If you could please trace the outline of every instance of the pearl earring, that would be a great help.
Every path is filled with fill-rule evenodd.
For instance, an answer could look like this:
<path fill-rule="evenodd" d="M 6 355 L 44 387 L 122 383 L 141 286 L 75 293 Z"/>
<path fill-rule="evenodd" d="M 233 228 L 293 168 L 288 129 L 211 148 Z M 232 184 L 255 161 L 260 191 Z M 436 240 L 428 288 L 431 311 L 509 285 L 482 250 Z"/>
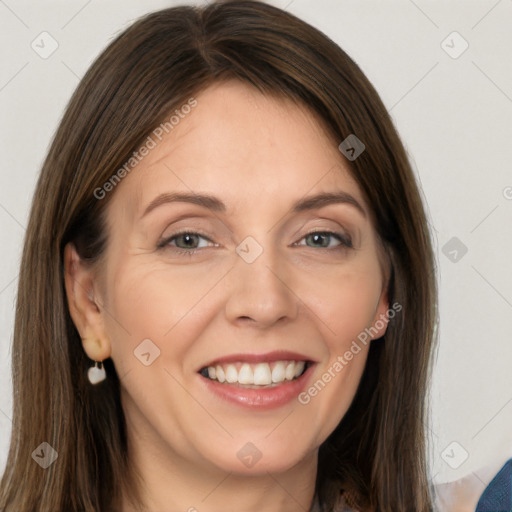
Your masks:
<path fill-rule="evenodd" d="M 91 384 L 95 385 L 102 381 L 106 379 L 106 372 L 102 362 L 95 361 L 95 365 L 89 368 L 87 375 L 89 380 Z"/>

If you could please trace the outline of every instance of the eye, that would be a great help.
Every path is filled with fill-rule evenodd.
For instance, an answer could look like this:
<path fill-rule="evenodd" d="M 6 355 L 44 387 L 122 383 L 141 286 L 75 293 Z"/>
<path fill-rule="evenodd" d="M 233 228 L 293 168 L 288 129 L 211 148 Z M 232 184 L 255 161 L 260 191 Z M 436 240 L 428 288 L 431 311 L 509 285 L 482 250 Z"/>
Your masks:
<path fill-rule="evenodd" d="M 207 237 L 199 233 L 188 231 L 184 231 L 173 234 L 169 237 L 167 237 L 158 243 L 158 248 L 160 249 L 169 248 L 179 253 L 193 254 L 198 249 L 216 245 Z M 201 245 L 201 239 L 203 242 Z"/>
<path fill-rule="evenodd" d="M 308 234 L 300 240 L 306 240 L 306 244 L 299 243 L 296 245 L 306 245 L 314 248 L 316 247 L 328 249 L 345 248 L 352 248 L 353 246 L 351 238 L 345 234 L 328 231 L 315 231 Z M 308 244 L 307 241 L 311 241 L 313 245 Z"/>
<path fill-rule="evenodd" d="M 218 244 L 214 244 L 208 237 L 199 233 L 190 231 L 182 231 L 167 237 L 158 243 L 158 249 L 168 249 L 179 254 L 193 255 L 201 249 L 209 247 L 218 246 Z M 331 250 L 349 248 L 353 247 L 351 238 L 346 234 L 327 231 L 314 231 L 304 236 L 301 240 L 307 243 L 297 243 L 294 245 L 305 245 L 312 248 L 319 248 Z"/>

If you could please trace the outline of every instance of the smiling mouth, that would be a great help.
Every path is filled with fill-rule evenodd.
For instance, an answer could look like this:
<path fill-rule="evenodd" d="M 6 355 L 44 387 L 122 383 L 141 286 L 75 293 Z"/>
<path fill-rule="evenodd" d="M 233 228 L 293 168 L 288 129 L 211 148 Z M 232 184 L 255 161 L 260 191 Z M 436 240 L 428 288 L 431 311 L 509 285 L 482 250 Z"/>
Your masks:
<path fill-rule="evenodd" d="M 267 362 L 253 364 L 245 362 L 240 362 L 225 364 L 219 364 L 202 368 L 199 372 L 203 377 L 223 384 L 252 389 L 272 388 L 280 385 L 300 378 L 311 365 L 311 361 L 302 361 L 285 360 L 281 361 Z"/>

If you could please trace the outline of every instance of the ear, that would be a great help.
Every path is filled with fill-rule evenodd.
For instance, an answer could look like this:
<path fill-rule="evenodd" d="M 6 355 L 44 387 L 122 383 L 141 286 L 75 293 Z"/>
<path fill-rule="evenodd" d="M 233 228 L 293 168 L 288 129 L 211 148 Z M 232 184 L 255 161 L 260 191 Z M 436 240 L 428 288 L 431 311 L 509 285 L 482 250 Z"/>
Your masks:
<path fill-rule="evenodd" d="M 386 332 L 390 317 L 392 318 L 396 315 L 395 304 L 390 312 L 388 289 L 389 291 L 390 280 L 392 273 L 392 258 L 386 246 L 379 240 L 377 250 L 382 279 L 382 285 L 380 297 L 376 305 L 373 320 L 371 326 L 368 330 L 372 340 L 376 340 L 382 337 Z"/>
<path fill-rule="evenodd" d="M 102 303 L 92 268 L 82 261 L 72 243 L 68 243 L 64 250 L 64 276 L 66 293 L 70 314 L 82 340 L 84 350 L 90 359 L 96 361 L 102 361 L 111 356 L 111 345 L 105 329 Z"/>
<path fill-rule="evenodd" d="M 387 290 L 387 286 L 385 286 L 382 291 L 378 302 L 376 308 L 374 316 L 371 327 L 368 329 L 371 333 L 371 338 L 375 340 L 381 338 L 385 334 L 389 320 L 389 303 Z"/>

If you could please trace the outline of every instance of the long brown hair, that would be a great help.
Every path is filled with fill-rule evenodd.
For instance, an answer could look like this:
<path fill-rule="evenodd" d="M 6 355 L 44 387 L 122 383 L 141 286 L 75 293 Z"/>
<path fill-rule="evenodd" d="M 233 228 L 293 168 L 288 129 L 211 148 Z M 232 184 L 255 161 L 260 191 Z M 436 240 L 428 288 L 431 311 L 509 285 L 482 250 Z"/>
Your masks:
<path fill-rule="evenodd" d="M 426 399 L 437 315 L 434 263 L 429 231 L 422 200 L 403 146 L 385 108 L 373 86 L 347 54 L 322 33 L 285 11 L 256 1 L 226 1 L 203 7 L 175 7 L 146 15 L 118 36 L 101 54 L 83 78 L 70 101 L 52 143 L 37 184 L 21 262 L 12 353 L 14 397 L 12 437 L 6 468 L 0 486 L 0 508 L 3 512 L 114 511 L 124 487 L 136 503 L 140 484 L 129 463 L 124 416 L 120 403 L 120 381 L 111 359 L 104 361 L 109 378 L 97 388 L 90 385 L 85 375 L 90 364 L 69 313 L 64 286 L 63 249 L 72 240 L 82 258 L 96 264 L 106 248 L 105 209 L 114 191 L 99 200 L 95 191 L 112 178 L 154 129 L 173 112 L 212 83 L 233 78 L 251 84 L 263 93 L 294 99 L 318 115 L 337 144 L 353 133 L 367 146 L 363 154 L 347 164 L 371 208 L 377 233 L 390 260 L 389 303 L 400 303 L 402 310 L 389 324 L 385 336 L 371 346 L 365 371 L 349 411 L 320 449 L 316 491 L 323 510 L 331 510 L 341 489 L 350 489 L 363 509 L 388 512 L 430 511 L 432 506 L 426 467 Z M 44 441 L 57 451 L 59 459 L 44 470 L 29 455 Z"/>

